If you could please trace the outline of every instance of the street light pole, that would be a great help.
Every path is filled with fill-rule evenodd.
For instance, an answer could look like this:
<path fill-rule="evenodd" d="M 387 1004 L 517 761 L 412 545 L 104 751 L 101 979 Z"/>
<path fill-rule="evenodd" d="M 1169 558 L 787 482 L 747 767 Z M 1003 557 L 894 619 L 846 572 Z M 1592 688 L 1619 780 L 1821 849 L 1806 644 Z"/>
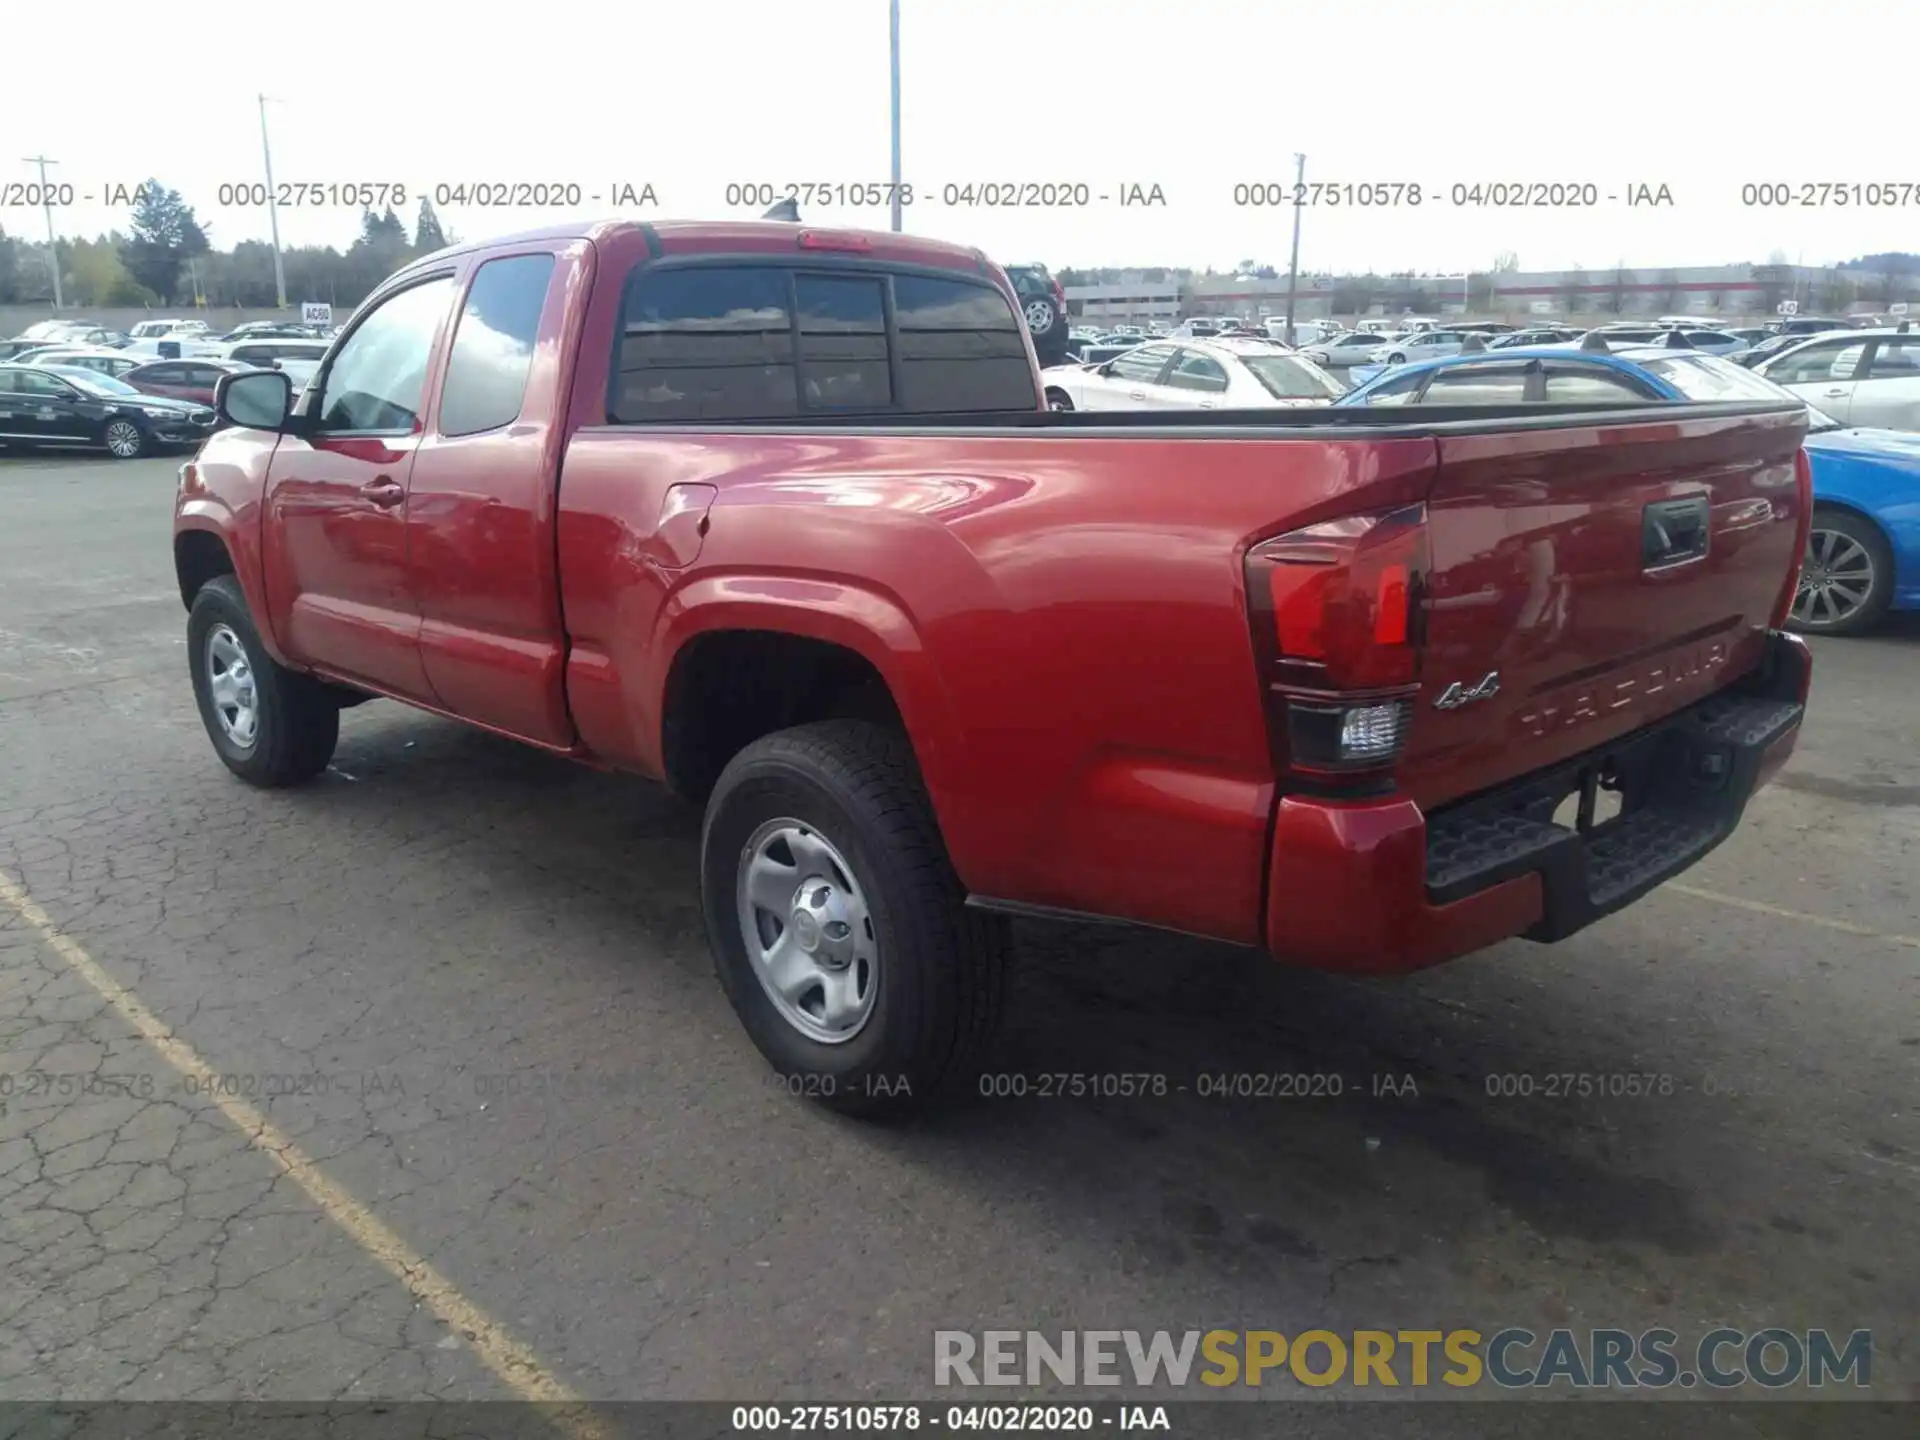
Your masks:
<path fill-rule="evenodd" d="M 258 98 L 267 195 L 273 251 L 277 301 L 277 307 L 283 310 L 288 306 L 283 260 L 277 221 L 277 209 L 265 107 L 268 98 L 261 93 Z"/>
<path fill-rule="evenodd" d="M 51 211 L 51 199 L 46 176 L 47 166 L 60 163 L 43 156 L 24 157 L 24 163 L 34 164 L 38 166 L 46 225 L 50 263 L 54 293 L 55 310 L 63 308 L 63 299 L 56 237 Z"/>
<path fill-rule="evenodd" d="M 1302 205 L 1305 158 L 1304 154 L 1296 154 L 1296 200 L 1289 271 L 1285 325 L 1286 343 L 1291 346 L 1294 342 L 1294 328 Z"/>
<path fill-rule="evenodd" d="M 890 12 L 891 138 L 891 230 L 897 233 L 903 229 L 902 205 L 900 25 L 900 0 L 889 0 Z"/>

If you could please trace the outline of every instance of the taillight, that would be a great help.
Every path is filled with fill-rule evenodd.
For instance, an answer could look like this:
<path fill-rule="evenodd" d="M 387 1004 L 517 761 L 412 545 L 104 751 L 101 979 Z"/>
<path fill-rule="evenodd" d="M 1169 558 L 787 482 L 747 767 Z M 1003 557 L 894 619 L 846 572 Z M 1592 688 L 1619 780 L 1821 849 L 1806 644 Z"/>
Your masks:
<path fill-rule="evenodd" d="M 1428 565 L 1425 509 L 1418 504 L 1385 514 L 1345 517 L 1292 532 L 1252 547 L 1246 561 L 1248 592 L 1278 758 L 1289 770 L 1334 775 L 1391 767 L 1404 750 L 1418 677 L 1422 628 L 1422 592 Z"/>
<path fill-rule="evenodd" d="M 1790 617 L 1810 536 L 1813 507 L 1813 493 L 1810 458 L 1803 447 L 1795 456 L 1796 503 L 1798 507 L 1792 563 L 1784 586 L 1777 599 L 1770 622 L 1773 629 L 1783 628 Z"/>

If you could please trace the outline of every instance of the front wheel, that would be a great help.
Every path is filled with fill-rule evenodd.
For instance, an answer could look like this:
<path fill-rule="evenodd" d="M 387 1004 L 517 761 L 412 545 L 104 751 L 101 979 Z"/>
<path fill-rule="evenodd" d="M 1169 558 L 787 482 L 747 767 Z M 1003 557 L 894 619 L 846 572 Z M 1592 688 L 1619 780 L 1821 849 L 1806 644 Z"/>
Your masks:
<path fill-rule="evenodd" d="M 1387 364 L 1391 366 L 1397 366 L 1407 364 L 1407 357 L 1405 354 L 1396 352 L 1388 357 Z"/>
<path fill-rule="evenodd" d="M 133 459 L 141 455 L 146 448 L 147 440 L 144 433 L 136 422 L 123 418 L 110 421 L 105 428 L 102 439 L 106 448 L 116 459 Z"/>
<path fill-rule="evenodd" d="M 1074 409 L 1072 402 L 1066 393 L 1060 390 L 1049 388 L 1046 393 L 1046 397 L 1049 409 L 1058 412 L 1068 412 Z"/>
<path fill-rule="evenodd" d="M 837 719 L 784 730 L 752 743 L 727 765 L 708 801 L 702 839 L 702 897 L 707 932 L 723 990 L 782 1086 L 846 1113 L 876 1118 L 899 1118 L 965 1088 L 994 1032 L 1003 996 L 1007 937 L 1004 921 L 969 910 L 945 852 L 907 740 L 889 726 Z"/>
<path fill-rule="evenodd" d="M 195 699 L 216 752 L 231 771 L 253 785 L 271 788 L 298 784 L 320 774 L 330 761 L 338 740 L 339 706 L 317 681 L 279 665 L 263 647 L 240 586 L 231 574 L 209 580 L 194 597 L 188 624 L 188 653 Z"/>
<path fill-rule="evenodd" d="M 1791 615 L 1792 627 L 1805 633 L 1844 636 L 1862 633 L 1877 625 L 1891 605 L 1893 584 L 1892 552 L 1876 528 L 1863 518 L 1843 510 L 1816 506 Z"/>

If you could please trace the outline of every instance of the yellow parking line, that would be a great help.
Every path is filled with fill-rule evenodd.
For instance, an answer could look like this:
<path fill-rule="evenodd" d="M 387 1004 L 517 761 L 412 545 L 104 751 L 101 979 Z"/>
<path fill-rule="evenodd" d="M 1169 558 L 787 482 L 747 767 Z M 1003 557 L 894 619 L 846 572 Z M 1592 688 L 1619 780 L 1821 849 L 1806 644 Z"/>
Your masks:
<path fill-rule="evenodd" d="M 1676 882 L 1665 885 L 1666 889 L 1717 904 L 1794 921 L 1863 938 L 1876 940 L 1897 946 L 1920 949 L 1920 938 L 1895 932 L 1884 932 L 1850 922 L 1804 912 Z"/>
<path fill-rule="evenodd" d="M 454 1332 L 465 1337 L 484 1364 L 521 1400 L 579 1408 L 585 1403 L 547 1369 L 535 1354 L 477 1306 L 362 1203 L 331 1179 L 258 1109 L 246 1101 L 222 1094 L 217 1074 L 189 1045 L 176 1036 L 134 993 L 108 975 L 80 944 L 62 931 L 32 897 L 7 874 L 0 871 L 0 898 L 41 936 L 49 948 L 136 1029 L 170 1066 L 186 1078 L 313 1200 L 320 1209 Z M 581 1440 L 599 1440 L 608 1434 L 596 1417 L 582 1409 L 553 1416 L 560 1427 Z"/>

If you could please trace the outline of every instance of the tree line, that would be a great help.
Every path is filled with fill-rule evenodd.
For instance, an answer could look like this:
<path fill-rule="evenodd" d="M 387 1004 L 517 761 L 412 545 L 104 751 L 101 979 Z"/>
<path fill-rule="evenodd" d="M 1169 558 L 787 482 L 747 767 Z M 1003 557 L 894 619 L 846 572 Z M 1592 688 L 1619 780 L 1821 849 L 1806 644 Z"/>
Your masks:
<path fill-rule="evenodd" d="M 268 243 L 251 239 L 220 250 L 179 191 L 150 178 L 136 190 L 127 228 L 90 239 L 59 240 L 60 290 L 69 306 L 189 306 L 267 308 L 277 304 L 273 251 Z M 452 242 L 425 195 L 410 226 L 391 209 L 362 211 L 359 236 L 344 251 L 330 245 L 283 248 L 282 259 L 289 304 L 311 299 L 350 309 L 400 265 Z M 1797 289 L 1784 255 L 1776 251 L 1765 265 L 1750 266 L 1753 280 L 1764 290 L 1768 306 L 1799 292 L 1803 312 L 1840 312 L 1857 301 L 1882 305 L 1920 297 L 1920 254 L 1893 252 L 1858 257 L 1827 269 L 1808 292 Z M 1414 307 L 1459 295 L 1460 278 L 1405 272 L 1314 277 L 1330 288 L 1336 313 Z M 0 304 L 48 303 L 54 293 L 49 247 L 0 230 Z M 1131 274 L 1149 283 L 1184 283 L 1224 275 L 1272 281 L 1285 272 L 1250 258 L 1227 272 L 1169 267 L 1062 269 L 1057 277 L 1064 286 L 1116 282 Z M 1578 264 L 1562 274 L 1566 298 L 1621 311 L 1630 287 L 1644 282 L 1622 264 L 1595 277 L 1605 288 L 1597 297 L 1578 288 L 1594 283 Z M 1518 258 L 1508 252 L 1467 282 L 1475 302 L 1491 298 L 1494 276 L 1518 270 Z M 1670 270 L 1652 272 L 1645 280 L 1672 287 L 1669 308 L 1679 308 L 1679 278 Z"/>
<path fill-rule="evenodd" d="M 136 190 L 126 228 L 90 239 L 62 237 L 58 242 L 61 294 L 69 307 L 189 306 L 271 308 L 277 301 L 273 246 L 260 240 L 239 241 L 229 249 L 216 248 L 192 207 L 178 191 L 150 178 Z M 424 195 L 411 226 L 391 209 L 362 211 L 359 236 L 344 250 L 331 246 L 282 247 L 282 261 L 289 305 L 316 300 L 351 309 L 391 272 L 411 259 L 446 246 L 452 240 Z M 0 230 L 0 304 L 51 303 L 54 292 L 49 246 Z"/>

